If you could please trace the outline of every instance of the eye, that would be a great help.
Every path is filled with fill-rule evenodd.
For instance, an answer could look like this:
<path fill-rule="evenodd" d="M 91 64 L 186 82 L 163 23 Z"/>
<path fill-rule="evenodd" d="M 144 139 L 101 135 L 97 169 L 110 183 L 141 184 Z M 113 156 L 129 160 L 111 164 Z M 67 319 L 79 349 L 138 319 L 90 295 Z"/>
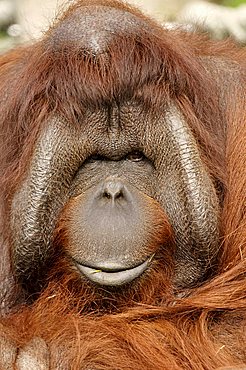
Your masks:
<path fill-rule="evenodd" d="M 145 157 L 143 153 L 139 151 L 135 151 L 130 153 L 126 156 L 126 159 L 131 160 L 129 161 L 137 162 L 141 161 L 145 159 Z"/>
<path fill-rule="evenodd" d="M 105 156 L 104 158 L 103 156 L 98 154 L 95 154 L 89 157 L 89 161 L 92 161 L 105 160 Z"/>

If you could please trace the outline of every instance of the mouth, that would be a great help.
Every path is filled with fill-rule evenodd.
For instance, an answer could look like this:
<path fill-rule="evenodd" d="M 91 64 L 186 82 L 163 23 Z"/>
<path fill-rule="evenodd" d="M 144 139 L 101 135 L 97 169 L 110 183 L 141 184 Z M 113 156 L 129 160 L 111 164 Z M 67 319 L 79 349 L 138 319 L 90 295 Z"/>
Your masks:
<path fill-rule="evenodd" d="M 98 269 L 91 267 L 85 266 L 76 262 L 76 265 L 80 272 L 90 280 L 98 284 L 106 286 L 120 286 L 128 283 L 132 281 L 141 275 L 147 268 L 152 260 L 153 256 L 150 256 L 147 260 L 133 268 L 128 269 L 116 270 L 110 271 L 108 268 L 106 272 L 102 269 Z"/>

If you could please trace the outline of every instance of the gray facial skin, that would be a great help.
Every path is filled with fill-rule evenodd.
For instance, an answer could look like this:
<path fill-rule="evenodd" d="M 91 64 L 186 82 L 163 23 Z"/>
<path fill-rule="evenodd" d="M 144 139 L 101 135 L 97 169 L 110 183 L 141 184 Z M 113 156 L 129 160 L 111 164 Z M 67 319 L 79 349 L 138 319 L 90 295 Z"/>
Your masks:
<path fill-rule="evenodd" d="M 55 116 L 48 121 L 40 135 L 26 177 L 13 199 L 11 224 L 13 239 L 13 256 L 16 273 L 22 281 L 30 281 L 42 273 L 52 253 L 55 227 L 65 208 L 65 219 L 69 244 L 66 248 L 67 258 L 74 262 L 77 272 L 102 285 L 122 285 L 138 277 L 147 269 L 151 269 L 153 255 L 148 248 L 148 241 L 152 239 L 153 228 L 165 227 L 161 224 L 155 225 L 155 211 L 149 206 L 153 200 L 166 215 L 173 229 L 176 245 L 174 282 L 176 286 L 188 286 L 201 279 L 211 264 L 218 250 L 218 216 L 219 210 L 217 196 L 211 179 L 201 160 L 197 144 L 187 124 L 176 107 L 171 106 L 159 115 L 144 112 L 142 107 L 131 101 L 121 105 L 85 113 L 80 126 L 76 127 Z M 134 160 L 134 153 L 142 153 L 143 157 Z M 160 244 L 154 251 L 157 255 Z"/>
<path fill-rule="evenodd" d="M 52 261 L 56 247 L 64 253 L 71 268 L 80 276 L 101 285 L 119 286 L 136 280 L 152 268 L 154 261 L 164 254 L 171 242 L 169 230 L 171 225 L 176 251 L 173 257 L 175 262 L 174 285 L 178 287 L 190 286 L 203 278 L 212 265 L 218 250 L 218 224 L 219 206 L 213 182 L 200 156 L 200 150 L 191 130 L 178 108 L 168 89 L 189 86 L 181 77 L 187 70 L 178 71 L 179 60 L 169 59 L 171 46 L 163 46 L 161 40 L 162 30 L 148 19 L 125 10 L 123 5 L 116 9 L 106 5 L 79 5 L 49 31 L 41 45 L 41 59 L 46 55 L 40 78 L 45 78 L 45 91 L 57 92 L 53 107 L 59 107 L 42 123 L 31 160 L 27 167 L 25 177 L 13 197 L 11 209 L 12 258 L 16 275 L 21 282 L 28 287 L 42 279 Z M 150 89 L 147 95 L 158 90 L 163 96 L 163 103 L 159 104 L 155 96 L 151 96 L 151 109 L 147 109 L 144 94 L 144 88 Z M 67 112 L 73 110 L 77 112 L 77 123 L 71 121 Z M 129 51 L 129 55 L 122 54 L 118 44 L 120 40 Z M 58 247 L 56 241 L 58 229 L 62 230 L 63 236 Z M 170 65 L 171 83 L 165 74 L 167 65 Z M 63 96 L 67 98 L 58 106 Z M 143 93 L 142 100 L 137 97 Z"/>

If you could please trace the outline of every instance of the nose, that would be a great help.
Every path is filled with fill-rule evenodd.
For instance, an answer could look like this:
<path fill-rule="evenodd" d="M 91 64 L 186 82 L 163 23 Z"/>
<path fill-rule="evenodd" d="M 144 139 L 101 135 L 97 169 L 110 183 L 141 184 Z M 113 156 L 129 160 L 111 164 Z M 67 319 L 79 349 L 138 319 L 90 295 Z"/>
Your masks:
<path fill-rule="evenodd" d="M 103 183 L 102 193 L 102 197 L 112 201 L 115 201 L 125 197 L 125 188 L 123 183 L 119 180 L 114 180 L 110 179 L 112 180 L 106 180 L 104 184 Z"/>

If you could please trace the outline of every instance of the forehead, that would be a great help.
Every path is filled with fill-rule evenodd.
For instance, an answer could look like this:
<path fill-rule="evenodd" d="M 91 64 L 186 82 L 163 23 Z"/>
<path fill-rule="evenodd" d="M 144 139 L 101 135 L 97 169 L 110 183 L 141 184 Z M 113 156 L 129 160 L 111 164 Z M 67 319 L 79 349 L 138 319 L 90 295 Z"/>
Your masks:
<path fill-rule="evenodd" d="M 133 103 L 132 100 L 121 104 L 114 102 L 95 110 L 87 110 L 80 120 L 81 130 L 89 141 L 101 147 L 105 147 L 109 146 L 115 149 L 123 146 L 140 145 L 145 127 L 147 128 L 149 119 L 147 114 L 141 106 Z"/>
<path fill-rule="evenodd" d="M 83 6 L 73 10 L 51 33 L 51 39 L 50 40 L 56 48 L 66 45 L 74 45 L 83 49 L 95 55 L 106 51 L 108 46 L 114 39 L 120 35 L 128 34 L 135 34 L 146 31 L 150 31 L 150 27 L 145 21 L 128 11 L 107 6 L 97 5 L 92 5 L 88 6 Z"/>
<path fill-rule="evenodd" d="M 169 93 L 169 84 L 168 79 L 171 74 L 166 75 L 170 49 L 162 39 L 163 29 L 137 12 L 121 4 L 121 8 L 102 5 L 83 5 L 85 1 L 81 1 L 66 14 L 48 33 L 41 46 L 41 57 L 38 62 L 43 66 L 42 76 L 47 75 L 51 87 L 51 98 L 54 102 L 53 106 L 59 106 L 59 110 L 68 112 L 72 108 L 79 115 L 90 107 L 97 108 L 104 104 L 111 104 L 115 100 L 122 102 L 132 99 L 137 99 L 146 105 L 159 106 Z M 172 85 L 177 90 L 176 80 Z M 173 75 L 180 76 L 180 72 Z M 110 3 L 117 3 L 112 0 Z M 163 88 L 167 84 L 167 89 Z"/>
<path fill-rule="evenodd" d="M 77 123 L 75 124 L 66 119 L 57 116 L 45 123 L 43 133 L 41 133 L 42 141 L 46 143 L 51 141 L 55 141 L 55 146 L 60 148 L 65 146 L 67 150 L 71 150 L 86 156 L 97 153 L 109 157 L 119 158 L 133 150 L 141 150 L 148 154 L 148 151 L 153 154 L 156 150 L 155 148 L 163 138 L 165 125 L 165 114 L 160 112 L 158 115 L 154 112 L 148 111 L 141 106 L 129 100 L 127 103 L 119 105 L 115 103 L 95 110 L 86 110 L 78 119 Z"/>
<path fill-rule="evenodd" d="M 163 138 L 165 125 L 165 115 L 163 110 L 159 112 L 148 110 L 143 106 L 131 100 L 123 104 L 118 104 L 114 103 L 107 106 L 96 111 L 87 111 L 80 120 L 80 127 L 82 135 L 94 150 L 98 151 L 106 156 L 112 156 L 112 152 L 116 156 L 121 156 L 132 150 L 142 150 L 146 152 L 149 150 L 154 152 L 155 142 L 159 143 Z"/>

